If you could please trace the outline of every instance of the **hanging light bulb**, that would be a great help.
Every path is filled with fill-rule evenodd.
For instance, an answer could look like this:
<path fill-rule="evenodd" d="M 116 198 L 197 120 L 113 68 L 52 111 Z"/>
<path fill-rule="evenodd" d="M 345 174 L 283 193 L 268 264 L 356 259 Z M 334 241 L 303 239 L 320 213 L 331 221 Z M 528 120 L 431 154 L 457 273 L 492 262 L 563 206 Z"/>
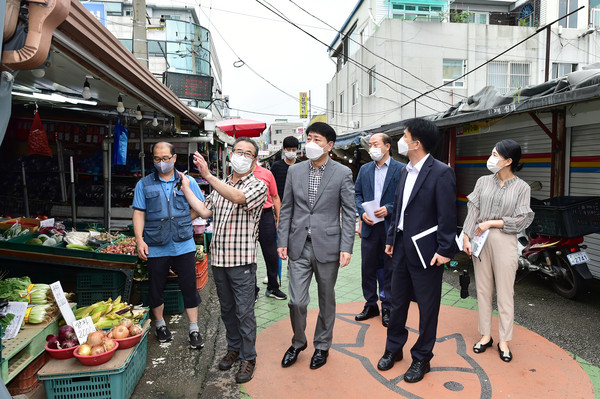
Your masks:
<path fill-rule="evenodd" d="M 157 114 L 156 110 L 153 115 L 152 126 L 154 127 L 158 126 Z"/>
<path fill-rule="evenodd" d="M 141 110 L 141 107 L 139 105 L 137 106 L 136 117 L 135 115 L 136 120 L 140 121 L 144 118 L 143 117 Z"/>
<path fill-rule="evenodd" d="M 90 85 L 87 78 L 86 78 L 82 92 L 82 97 L 85 99 L 90 99 L 92 95 L 90 88 Z"/>
<path fill-rule="evenodd" d="M 116 110 L 120 113 L 123 113 L 125 110 L 121 95 L 119 95 L 118 98 L 118 102 Z"/>

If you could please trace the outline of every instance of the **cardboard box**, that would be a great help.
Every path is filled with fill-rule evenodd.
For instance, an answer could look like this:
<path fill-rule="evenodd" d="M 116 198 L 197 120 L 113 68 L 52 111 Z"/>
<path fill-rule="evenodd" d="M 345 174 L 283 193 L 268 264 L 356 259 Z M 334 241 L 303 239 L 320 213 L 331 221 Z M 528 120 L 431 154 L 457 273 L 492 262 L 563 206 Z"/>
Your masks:
<path fill-rule="evenodd" d="M 13 219 L 7 220 L 1 223 L 0 224 L 0 230 L 6 230 L 13 226 L 17 222 L 21 224 L 23 228 L 28 228 L 30 232 L 36 232 L 39 228 L 40 224 L 40 220 L 33 218 L 24 218 L 21 217 Z"/>

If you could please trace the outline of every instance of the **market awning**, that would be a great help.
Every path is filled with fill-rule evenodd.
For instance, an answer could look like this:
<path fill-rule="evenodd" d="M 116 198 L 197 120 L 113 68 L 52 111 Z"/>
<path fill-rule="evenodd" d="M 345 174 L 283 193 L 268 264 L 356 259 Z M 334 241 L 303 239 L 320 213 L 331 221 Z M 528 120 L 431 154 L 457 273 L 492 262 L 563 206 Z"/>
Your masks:
<path fill-rule="evenodd" d="M 236 137 L 259 137 L 266 128 L 266 123 L 258 121 L 243 119 L 228 119 L 216 123 L 216 127 L 220 129 L 224 132 L 231 136 Z"/>

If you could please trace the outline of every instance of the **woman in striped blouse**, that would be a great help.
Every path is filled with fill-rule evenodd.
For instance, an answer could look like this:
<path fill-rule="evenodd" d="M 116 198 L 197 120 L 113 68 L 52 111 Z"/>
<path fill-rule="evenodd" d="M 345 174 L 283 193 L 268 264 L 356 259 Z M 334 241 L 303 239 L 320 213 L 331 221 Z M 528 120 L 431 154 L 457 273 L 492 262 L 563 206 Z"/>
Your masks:
<path fill-rule="evenodd" d="M 499 340 L 498 347 L 500 359 L 509 363 L 513 357 L 507 343 L 512 340 L 514 319 L 514 283 L 516 271 L 518 266 L 517 233 L 528 227 L 532 222 L 534 214 L 530 207 L 530 186 L 514 174 L 523 167 L 519 162 L 521 155 L 521 146 L 513 140 L 507 139 L 497 143 L 487 163 L 487 167 L 493 173 L 479 178 L 472 193 L 468 197 L 468 213 L 463 226 L 464 235 L 463 250 L 469 255 L 473 255 L 469 237 L 480 236 L 484 231 L 489 230 L 489 235 L 478 258 L 473 256 L 479 313 L 479 331 L 483 337 L 473 346 L 474 353 L 482 353 L 494 343 L 491 335 L 492 313 L 492 300 L 495 282 L 496 287 L 499 318 Z"/>

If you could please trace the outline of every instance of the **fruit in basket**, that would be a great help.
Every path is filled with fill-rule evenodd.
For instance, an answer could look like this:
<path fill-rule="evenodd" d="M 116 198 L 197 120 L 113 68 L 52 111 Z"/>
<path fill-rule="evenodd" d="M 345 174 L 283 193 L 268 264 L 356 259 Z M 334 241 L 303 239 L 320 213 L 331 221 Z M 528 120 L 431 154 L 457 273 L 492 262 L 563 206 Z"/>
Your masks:
<path fill-rule="evenodd" d="M 105 350 L 108 351 L 112 350 L 116 345 L 116 343 L 113 339 L 107 338 L 106 338 L 103 343 Z"/>
<path fill-rule="evenodd" d="M 77 341 L 78 340 L 70 339 L 66 339 L 61 343 L 61 347 L 64 348 L 71 348 L 75 346 L 79 345 Z"/>
<path fill-rule="evenodd" d="M 119 325 L 123 325 L 127 328 L 129 329 L 133 324 L 132 320 L 128 318 L 124 318 L 120 320 Z"/>
<path fill-rule="evenodd" d="M 115 339 L 120 339 L 127 338 L 130 334 L 129 329 L 124 325 L 119 325 L 112 329 L 112 337 Z"/>
<path fill-rule="evenodd" d="M 105 352 L 107 352 L 106 351 L 103 345 L 97 345 L 91 347 L 90 354 L 92 356 L 101 354 Z"/>
<path fill-rule="evenodd" d="M 87 344 L 80 345 L 77 351 L 79 355 L 84 356 L 90 356 L 92 347 L 91 346 Z"/>
<path fill-rule="evenodd" d="M 129 329 L 130 336 L 135 336 L 140 334 L 144 331 L 143 330 L 142 326 L 138 324 L 133 324 Z"/>
<path fill-rule="evenodd" d="M 69 325 L 64 325 L 59 328 L 58 340 L 62 343 L 63 341 L 68 339 L 75 340 L 77 339 L 75 331 L 73 327 Z"/>
<path fill-rule="evenodd" d="M 51 334 L 46 337 L 46 341 L 48 342 L 48 347 L 52 349 L 61 349 L 59 341 L 58 336 L 54 335 L 55 334 Z"/>
<path fill-rule="evenodd" d="M 105 337 L 104 333 L 101 331 L 96 331 L 94 332 L 89 334 L 87 338 L 86 344 L 87 344 L 93 347 L 96 346 L 101 345 Z"/>

